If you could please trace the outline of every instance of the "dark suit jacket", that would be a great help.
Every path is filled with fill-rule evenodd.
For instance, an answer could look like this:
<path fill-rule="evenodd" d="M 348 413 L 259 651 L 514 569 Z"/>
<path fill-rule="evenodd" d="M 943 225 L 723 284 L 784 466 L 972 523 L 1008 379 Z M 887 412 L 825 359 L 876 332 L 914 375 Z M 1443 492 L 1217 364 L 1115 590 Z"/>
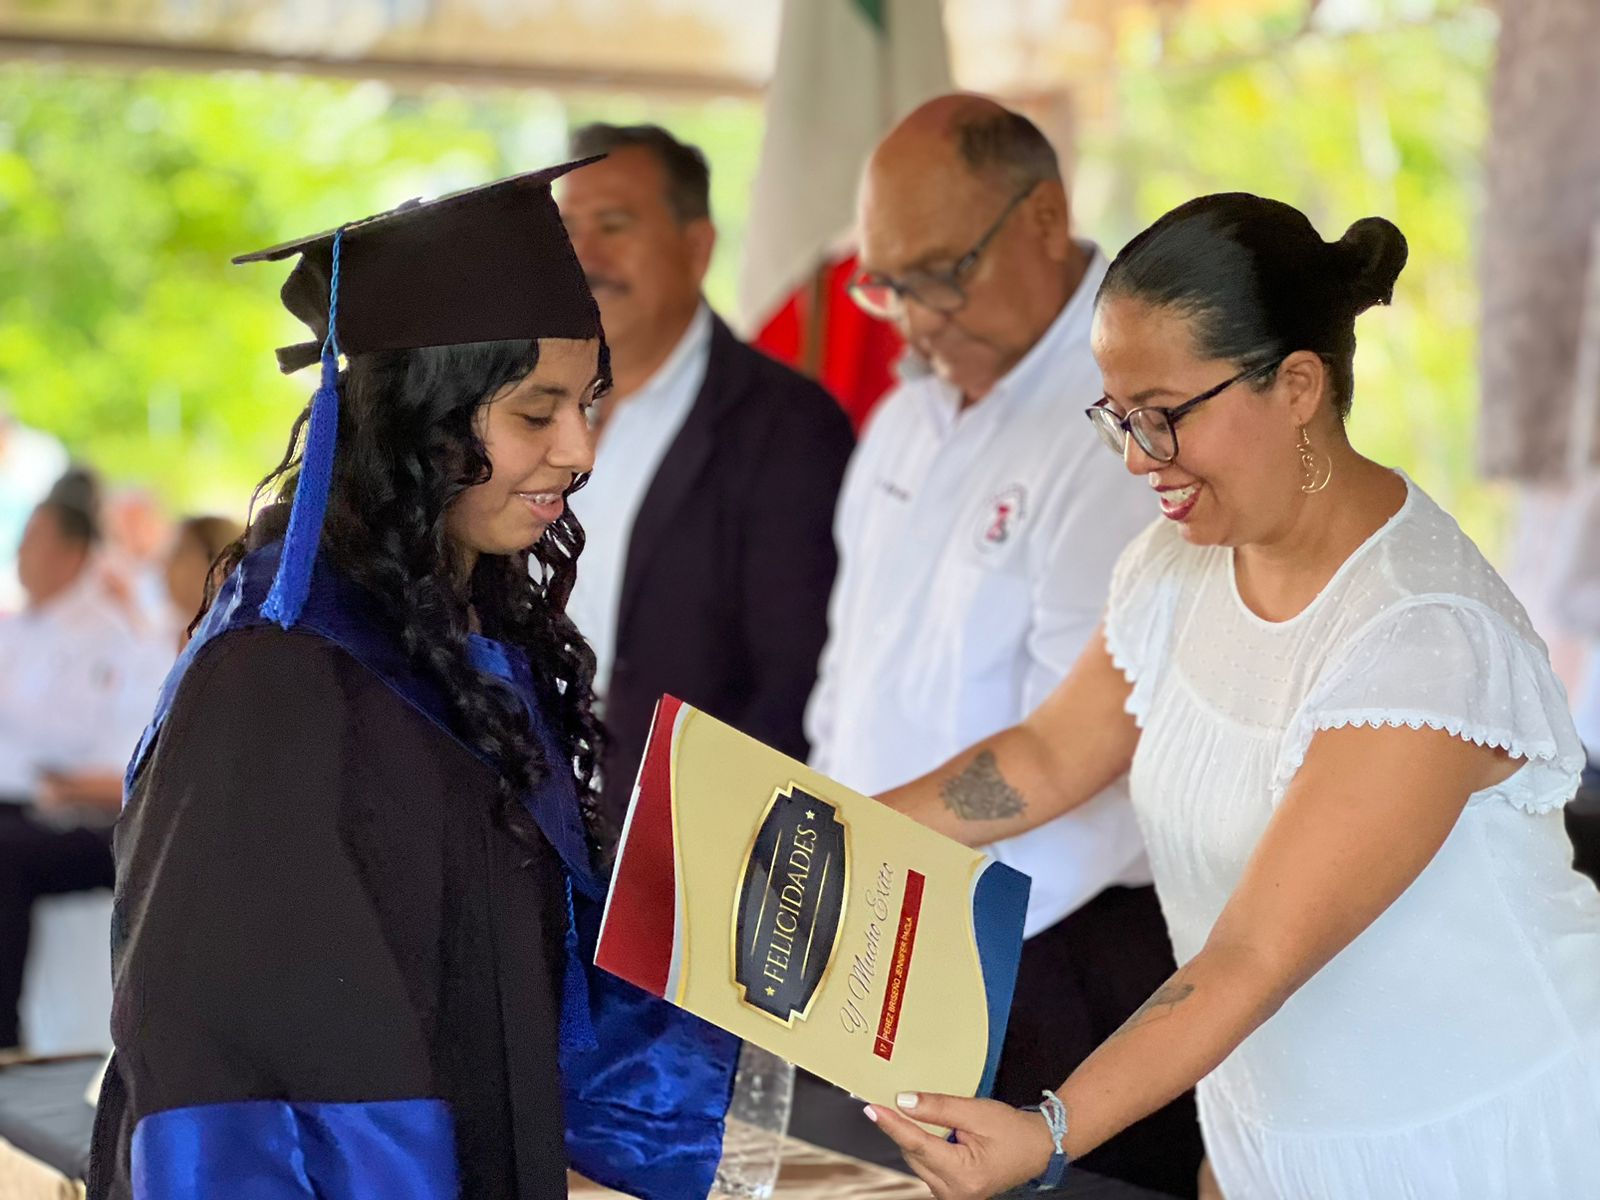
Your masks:
<path fill-rule="evenodd" d="M 707 371 L 701 390 L 640 505 L 627 552 L 619 608 L 616 655 L 605 705 L 608 746 L 604 759 L 603 807 L 621 824 L 658 698 L 668 692 L 794 757 L 806 757 L 802 718 L 826 634 L 826 610 L 836 565 L 832 526 L 836 497 L 854 441 L 848 419 L 833 398 L 818 385 L 739 341 L 721 320 L 714 317 Z"/>

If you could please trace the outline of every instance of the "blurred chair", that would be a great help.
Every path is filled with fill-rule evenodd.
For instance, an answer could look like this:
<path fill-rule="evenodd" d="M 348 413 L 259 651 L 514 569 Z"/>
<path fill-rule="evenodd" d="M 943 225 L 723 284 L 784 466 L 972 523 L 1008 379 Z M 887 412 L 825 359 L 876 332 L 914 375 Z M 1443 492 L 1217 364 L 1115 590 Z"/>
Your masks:
<path fill-rule="evenodd" d="M 20 1005 L 22 1043 L 33 1056 L 49 1056 L 108 1052 L 112 1049 L 109 1027 L 112 999 L 109 949 L 112 894 L 108 888 L 43 898 L 34 903 L 32 938 Z"/>
<path fill-rule="evenodd" d="M 85 1057 L 0 1063 L 0 1200 L 83 1200 L 94 1112 L 87 1093 L 104 1066 L 98 1055 Z"/>

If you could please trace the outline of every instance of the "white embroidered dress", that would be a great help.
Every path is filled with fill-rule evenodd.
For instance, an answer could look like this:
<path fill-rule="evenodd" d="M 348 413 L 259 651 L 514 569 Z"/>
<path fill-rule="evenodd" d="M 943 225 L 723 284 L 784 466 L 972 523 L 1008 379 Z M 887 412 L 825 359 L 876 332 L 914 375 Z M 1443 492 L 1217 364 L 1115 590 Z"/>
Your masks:
<path fill-rule="evenodd" d="M 1436 727 L 1528 760 L 1507 782 L 1473 795 L 1443 847 L 1405 893 L 1200 1084 L 1199 1097 L 1207 1151 L 1227 1200 L 1570 1200 L 1600 1196 L 1600 893 L 1573 869 L 1560 809 L 1573 792 L 1584 757 L 1547 654 L 1514 596 L 1454 521 L 1408 480 L 1403 508 L 1349 558 L 1310 606 L 1289 621 L 1268 623 L 1248 610 L 1237 593 L 1231 549 L 1192 547 L 1162 518 L 1128 548 L 1117 567 L 1105 628 L 1112 656 L 1134 685 L 1128 705 L 1143 731 L 1130 776 L 1131 792 L 1179 963 L 1199 952 L 1317 730 L 1348 725 Z"/>

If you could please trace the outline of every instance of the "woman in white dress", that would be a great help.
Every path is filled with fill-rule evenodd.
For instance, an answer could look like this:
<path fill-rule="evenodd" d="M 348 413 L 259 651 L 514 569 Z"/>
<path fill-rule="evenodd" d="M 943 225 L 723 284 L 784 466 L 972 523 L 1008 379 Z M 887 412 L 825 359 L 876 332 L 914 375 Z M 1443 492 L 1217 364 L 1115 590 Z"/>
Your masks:
<path fill-rule="evenodd" d="M 1326 244 L 1297 209 L 1249 194 L 1206 196 L 1174 210 L 1128 245 L 1111 267 L 1098 297 L 1094 346 L 1106 389 L 1090 418 L 1132 472 L 1148 476 L 1161 515 L 1120 560 L 1102 630 L 1056 692 L 1034 714 L 885 800 L 970 845 L 1012 836 L 1075 807 L 1126 771 L 1180 968 L 1135 1016 L 1064 1082 L 1041 1116 L 985 1101 L 909 1093 L 895 1110 L 868 1108 L 939 1198 L 985 1197 L 1053 1170 L 1197 1083 L 1210 1164 L 1227 1200 L 1570 1200 L 1600 1196 L 1600 894 L 1574 870 L 1560 815 L 1585 761 L 1545 649 L 1516 599 L 1452 519 L 1402 474 L 1364 458 L 1346 440 L 1356 315 L 1389 299 L 1407 250 L 1399 230 L 1373 217 Z M 1055 1157 L 1050 1117 L 1065 1115 L 1064 1157 Z M 959 1130 L 951 1144 L 906 1117 Z"/>

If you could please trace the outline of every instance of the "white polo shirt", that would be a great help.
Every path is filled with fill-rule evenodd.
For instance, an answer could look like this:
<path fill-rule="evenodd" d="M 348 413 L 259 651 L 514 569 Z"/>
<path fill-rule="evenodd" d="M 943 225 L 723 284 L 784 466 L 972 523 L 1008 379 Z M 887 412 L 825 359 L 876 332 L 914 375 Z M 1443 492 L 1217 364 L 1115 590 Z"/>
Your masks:
<path fill-rule="evenodd" d="M 634 522 L 646 494 L 701 389 L 708 367 L 712 326 L 710 309 L 702 302 L 673 351 L 644 385 L 622 402 L 608 419 L 596 449 L 595 465 L 589 483 L 569 500 L 587 538 L 566 612 L 594 650 L 597 661 L 594 690 L 599 699 L 606 693 L 615 656 L 622 586 Z"/>
<path fill-rule="evenodd" d="M 1124 547 L 1156 514 L 1148 487 L 1101 444 L 1082 411 L 1102 396 L 1101 375 L 1088 350 L 1093 301 L 1108 264 L 1096 247 L 1086 246 L 1093 258 L 1080 287 L 1041 339 L 983 400 L 963 411 L 956 388 L 933 376 L 902 383 L 879 407 L 849 467 L 834 524 L 841 562 L 830 606 L 830 637 L 806 718 L 814 767 L 859 791 L 875 795 L 924 774 L 983 738 L 1022 720 L 1055 688 L 1098 627 L 1114 563 Z M 1025 934 L 1046 930 L 1110 885 L 1149 883 L 1143 847 L 1123 781 L 1070 814 L 991 848 L 997 857 L 1033 877 Z"/>
<path fill-rule="evenodd" d="M 34 795 L 42 772 L 121 771 L 126 765 L 154 711 L 160 687 L 176 656 L 173 644 L 137 632 L 119 606 L 102 591 L 92 568 L 69 590 L 42 606 L 0 619 L 0 800 L 22 800 Z"/>

